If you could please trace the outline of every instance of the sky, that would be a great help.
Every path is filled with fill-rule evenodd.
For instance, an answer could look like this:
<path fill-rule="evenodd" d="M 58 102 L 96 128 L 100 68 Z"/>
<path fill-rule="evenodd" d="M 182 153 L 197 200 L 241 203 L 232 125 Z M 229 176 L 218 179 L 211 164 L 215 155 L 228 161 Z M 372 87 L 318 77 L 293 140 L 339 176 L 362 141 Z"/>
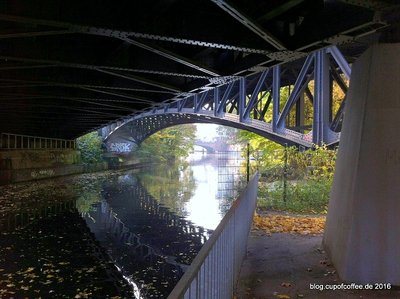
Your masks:
<path fill-rule="evenodd" d="M 216 128 L 217 130 L 218 125 L 214 124 L 196 124 L 197 130 L 196 135 L 196 139 L 199 139 L 205 141 L 210 141 L 215 137 L 217 137 L 217 133 Z"/>

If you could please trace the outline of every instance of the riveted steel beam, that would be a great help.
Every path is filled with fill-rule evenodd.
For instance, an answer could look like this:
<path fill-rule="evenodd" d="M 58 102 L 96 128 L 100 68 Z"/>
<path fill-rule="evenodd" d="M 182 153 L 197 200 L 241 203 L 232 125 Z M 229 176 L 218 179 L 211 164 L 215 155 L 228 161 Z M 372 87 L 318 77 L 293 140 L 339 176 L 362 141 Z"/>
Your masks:
<path fill-rule="evenodd" d="M 338 48 L 335 46 L 333 46 L 327 49 L 328 53 L 330 53 L 336 62 L 347 79 L 350 79 L 351 73 L 351 68 L 349 64 Z"/>
<path fill-rule="evenodd" d="M 141 103 L 148 103 L 152 104 L 155 103 L 155 102 L 136 96 L 129 95 L 115 92 L 111 92 L 103 90 L 101 90 L 93 88 L 83 87 L 79 87 L 83 90 L 85 90 L 103 94 L 125 98 L 132 100 L 132 102 Z"/>
<path fill-rule="evenodd" d="M 88 84 L 76 83 L 62 83 L 62 82 L 29 80 L 23 80 L 4 78 L 0 78 L 0 82 L 18 83 L 20 84 L 14 84 L 0 85 L 0 90 L 5 89 L 33 87 L 45 87 L 54 86 L 61 87 L 80 88 L 82 87 L 87 88 L 102 89 L 111 90 L 128 91 L 148 93 L 169 94 L 176 94 L 176 92 L 161 90 L 152 89 L 136 88 L 123 87 L 115 86 L 104 86 Z"/>
<path fill-rule="evenodd" d="M 209 48 L 223 49 L 247 53 L 262 54 L 266 55 L 271 51 L 245 46 L 235 45 L 190 39 L 178 37 L 153 34 L 139 32 L 115 30 L 111 29 L 80 25 L 64 22 L 46 20 L 16 16 L 4 14 L 0 14 L 0 19 L 11 22 L 22 23 L 27 24 L 48 26 L 58 28 L 64 28 L 68 30 L 55 30 L 54 34 L 80 33 L 96 35 L 106 35 L 117 38 L 134 38 L 181 44 Z M 43 35 L 47 32 L 51 35 L 51 31 L 43 31 Z M 35 34 L 34 32 L 25 34 Z M 41 31 L 36 33 L 40 35 Z M 22 38 L 24 33 L 21 33 Z"/>
<path fill-rule="evenodd" d="M 278 65 L 273 67 L 273 78 L 272 95 L 273 103 L 272 124 L 272 128 L 273 132 L 277 132 L 278 131 L 278 127 L 280 104 L 280 90 L 281 86 L 280 81 L 281 77 L 281 69 L 280 65 Z"/>
<path fill-rule="evenodd" d="M 239 81 L 239 95 L 237 99 L 237 113 L 238 111 L 240 121 L 243 122 L 245 121 L 244 115 L 246 102 L 246 82 L 245 78 L 241 78 Z"/>
<path fill-rule="evenodd" d="M 279 128 L 283 128 L 284 126 L 285 119 L 289 113 L 291 108 L 298 98 L 300 94 L 300 92 L 306 88 L 306 84 L 304 83 L 307 81 L 307 77 L 309 73 L 310 68 L 314 60 L 314 54 L 308 55 L 299 74 L 294 85 L 294 87 L 293 91 L 290 95 L 284 107 L 283 108 L 278 120 L 277 125 Z"/>
<path fill-rule="evenodd" d="M 84 26 L 62 22 L 29 18 L 0 14 L 0 19 L 6 21 L 24 23 L 42 25 L 68 29 L 73 33 L 92 34 L 95 35 L 117 38 L 131 44 L 156 54 L 163 57 L 210 75 L 215 76 L 220 76 L 216 72 L 199 65 L 177 54 L 162 48 L 140 42 L 129 37 L 127 33 L 120 31 L 101 28 L 97 28 L 92 26 Z M 130 36 L 135 36 L 131 32 Z"/>
<path fill-rule="evenodd" d="M 248 119 L 250 115 L 250 111 L 254 108 L 254 106 L 258 99 L 259 93 L 260 92 L 262 87 L 264 84 L 267 77 L 269 73 L 269 68 L 268 70 L 261 72 L 256 85 L 254 89 L 251 94 L 251 97 L 248 104 L 247 105 L 244 112 L 243 117 L 244 120 Z"/>
<path fill-rule="evenodd" d="M 174 92 L 181 92 L 180 90 L 174 87 L 169 86 L 163 83 L 154 82 L 154 81 L 139 77 L 118 72 L 105 70 L 100 68 L 96 68 L 97 71 L 100 72 L 113 76 L 118 77 L 137 82 L 145 84 L 163 89 Z"/>
<path fill-rule="evenodd" d="M 269 33 L 255 22 L 232 6 L 232 5 L 223 0 L 210 0 L 213 2 L 239 22 L 261 38 L 276 49 L 279 50 L 286 50 L 286 47 L 276 38 Z"/>
<path fill-rule="evenodd" d="M 217 111 L 217 115 L 222 115 L 222 114 L 224 111 L 225 106 L 229 96 L 230 96 L 235 83 L 237 82 L 235 81 L 228 84 L 226 90 L 225 90 L 220 102 L 218 104 L 216 108 Z"/>
<path fill-rule="evenodd" d="M 30 32 L 10 33 L 4 34 L 0 34 L 0 39 L 22 38 L 33 37 L 43 36 L 56 35 L 69 34 L 74 33 L 69 30 L 53 30 L 49 31 L 44 31 Z"/>
<path fill-rule="evenodd" d="M 38 63 L 42 64 L 39 68 L 52 67 L 58 67 L 77 68 L 93 70 L 94 69 L 100 69 L 105 70 L 118 71 L 156 75 L 175 77 L 181 77 L 197 79 L 203 79 L 208 80 L 211 76 L 204 76 L 200 75 L 183 73 L 169 72 L 155 70 L 143 69 L 129 68 L 117 66 L 97 65 L 92 65 L 79 63 L 69 62 L 54 60 L 41 59 L 31 58 L 0 55 L 0 59 L 8 61 L 12 61 L 30 63 Z M 39 66 L 24 65 L 22 66 L 5 66 L 0 68 L 0 70 L 4 70 L 38 68 Z"/>

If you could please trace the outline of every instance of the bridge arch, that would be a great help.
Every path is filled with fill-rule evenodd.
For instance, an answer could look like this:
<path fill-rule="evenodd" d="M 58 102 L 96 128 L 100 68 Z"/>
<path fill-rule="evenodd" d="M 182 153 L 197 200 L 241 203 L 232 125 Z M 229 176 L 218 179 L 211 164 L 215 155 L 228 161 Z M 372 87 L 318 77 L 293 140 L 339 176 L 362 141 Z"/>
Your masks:
<path fill-rule="evenodd" d="M 249 131 L 257 134 L 280 144 L 297 145 L 299 144 L 306 147 L 311 147 L 311 137 L 307 140 L 298 133 L 298 142 L 290 142 L 278 134 L 273 134 L 271 126 L 267 123 L 261 121 L 253 120 L 247 123 L 240 122 L 238 115 L 227 113 L 222 117 L 216 117 L 209 113 L 193 113 L 193 111 L 177 112 L 173 111 L 154 113 L 147 115 L 140 115 L 141 117 L 135 118 L 128 121 L 115 128 L 104 140 L 108 150 L 112 152 L 129 152 L 142 143 L 146 138 L 163 129 L 174 126 L 184 124 L 205 123 L 209 123 L 221 125 Z"/>

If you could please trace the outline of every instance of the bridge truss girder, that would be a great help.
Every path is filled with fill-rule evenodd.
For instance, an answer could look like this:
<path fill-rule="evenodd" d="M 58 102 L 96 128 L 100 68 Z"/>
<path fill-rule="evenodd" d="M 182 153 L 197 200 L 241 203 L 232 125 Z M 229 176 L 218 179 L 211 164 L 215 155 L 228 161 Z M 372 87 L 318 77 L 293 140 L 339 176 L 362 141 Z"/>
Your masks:
<path fill-rule="evenodd" d="M 182 99 L 153 108 L 126 120 L 102 129 L 102 133 L 110 151 L 121 151 L 121 147 L 127 151 L 127 146 L 116 146 L 116 144 L 127 142 L 138 145 L 149 136 L 164 128 L 179 124 L 190 123 L 214 123 L 251 131 L 281 144 L 301 146 L 308 148 L 321 144 L 331 145 L 337 143 L 340 137 L 340 126 L 343 116 L 344 98 L 334 116 L 332 110 L 333 86 L 334 82 L 346 93 L 347 83 L 350 78 L 351 67 L 336 46 L 316 51 L 294 64 L 283 64 L 274 66 L 248 76 L 232 78 L 230 82 L 201 90 Z M 312 104 L 312 124 L 304 124 L 305 113 L 305 98 Z M 288 93 L 287 99 L 282 98 L 284 87 Z"/>

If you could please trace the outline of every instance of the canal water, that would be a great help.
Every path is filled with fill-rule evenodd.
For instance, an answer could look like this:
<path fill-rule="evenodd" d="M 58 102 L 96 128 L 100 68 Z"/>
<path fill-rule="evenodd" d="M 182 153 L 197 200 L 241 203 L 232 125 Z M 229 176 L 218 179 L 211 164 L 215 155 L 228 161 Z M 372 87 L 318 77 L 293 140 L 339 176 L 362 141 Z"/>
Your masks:
<path fill-rule="evenodd" d="M 159 166 L 141 170 L 131 170 L 99 173 L 0 187 L 0 298 L 166 298 L 228 209 L 242 180 L 240 157 L 232 154 L 208 154 L 201 152 L 191 155 L 187 161 L 178 165 Z"/>

